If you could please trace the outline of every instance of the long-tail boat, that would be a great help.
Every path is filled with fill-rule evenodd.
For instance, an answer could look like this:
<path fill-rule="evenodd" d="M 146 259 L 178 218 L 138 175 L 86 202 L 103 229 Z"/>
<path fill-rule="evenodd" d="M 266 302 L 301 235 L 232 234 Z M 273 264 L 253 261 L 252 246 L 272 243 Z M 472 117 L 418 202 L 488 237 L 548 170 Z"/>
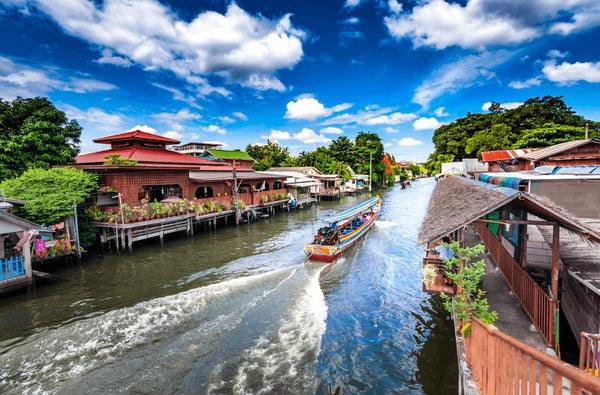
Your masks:
<path fill-rule="evenodd" d="M 349 248 L 367 233 L 374 223 L 378 215 L 382 202 L 381 198 L 374 197 L 364 201 L 357 205 L 326 219 L 328 225 L 319 229 L 312 243 L 305 245 L 304 252 L 310 260 L 328 262 L 332 262 L 336 259 L 341 256 L 343 252 Z"/>

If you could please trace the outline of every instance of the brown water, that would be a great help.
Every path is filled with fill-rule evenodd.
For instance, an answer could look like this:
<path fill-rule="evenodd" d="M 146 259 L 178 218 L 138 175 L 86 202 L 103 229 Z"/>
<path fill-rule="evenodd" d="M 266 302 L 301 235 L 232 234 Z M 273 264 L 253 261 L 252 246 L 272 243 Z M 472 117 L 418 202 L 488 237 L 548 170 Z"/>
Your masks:
<path fill-rule="evenodd" d="M 112 255 L 89 259 L 84 264 L 53 269 L 64 281 L 0 300 L 0 392 L 101 393 L 325 393 L 340 385 L 345 393 L 419 393 L 438 394 L 457 393 L 457 368 L 451 324 L 438 299 L 421 291 L 421 248 L 415 245 L 416 235 L 434 184 L 429 180 L 416 181 L 411 189 L 391 188 L 383 193 L 384 209 L 373 230 L 335 265 L 305 264 L 302 249 L 324 217 L 365 198 L 346 198 L 339 202 L 325 202 L 308 210 L 279 214 L 262 222 L 198 234 L 193 238 L 171 238 L 162 249 L 158 241 L 135 246 L 134 254 Z"/>

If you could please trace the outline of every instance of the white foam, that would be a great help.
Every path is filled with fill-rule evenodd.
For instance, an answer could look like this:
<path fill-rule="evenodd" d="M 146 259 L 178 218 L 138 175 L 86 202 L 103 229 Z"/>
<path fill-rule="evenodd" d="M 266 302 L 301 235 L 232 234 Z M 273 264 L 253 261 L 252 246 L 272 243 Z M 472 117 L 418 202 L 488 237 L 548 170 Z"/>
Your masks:
<path fill-rule="evenodd" d="M 388 229 L 399 225 L 401 224 L 399 222 L 380 220 L 376 220 L 375 223 L 376 227 L 384 229 Z"/>

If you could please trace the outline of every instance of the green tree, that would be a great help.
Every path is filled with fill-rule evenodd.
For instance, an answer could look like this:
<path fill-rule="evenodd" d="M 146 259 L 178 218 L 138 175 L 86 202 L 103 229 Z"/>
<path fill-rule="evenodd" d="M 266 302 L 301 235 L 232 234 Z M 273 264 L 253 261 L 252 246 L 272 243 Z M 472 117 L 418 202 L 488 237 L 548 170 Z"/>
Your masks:
<path fill-rule="evenodd" d="M 254 169 L 261 171 L 267 170 L 272 167 L 279 167 L 288 166 L 293 163 L 293 161 L 289 153 L 288 148 L 283 148 L 278 144 L 273 142 L 269 142 L 263 145 L 259 144 L 251 144 L 246 147 L 246 151 L 251 157 L 255 159 Z"/>
<path fill-rule="evenodd" d="M 330 154 L 336 161 L 344 163 L 350 165 L 352 168 L 355 164 L 355 154 L 356 156 L 355 146 L 354 142 L 345 136 L 340 136 L 335 140 L 328 146 L 328 150 Z"/>
<path fill-rule="evenodd" d="M 24 200 L 25 205 L 17 210 L 17 214 L 36 223 L 49 225 L 62 221 L 66 215 L 73 213 L 73 206 L 84 202 L 89 196 L 92 191 L 98 188 L 97 175 L 68 167 L 46 169 L 29 169 L 17 178 L 6 180 L 0 183 L 0 189 L 8 197 Z"/>
<path fill-rule="evenodd" d="M 495 124 L 488 129 L 477 132 L 471 137 L 467 141 L 465 152 L 469 154 L 474 154 L 478 156 L 482 151 L 499 150 L 511 146 L 514 139 L 511 127 L 505 124 Z"/>
<path fill-rule="evenodd" d="M 20 175 L 28 168 L 47 168 L 51 166 L 72 164 L 78 152 L 78 145 L 80 141 L 81 128 L 75 120 L 68 120 L 64 112 L 57 109 L 48 99 L 39 97 L 33 98 L 19 98 L 11 102 L 0 100 L 0 164 L 0 181 Z"/>
<path fill-rule="evenodd" d="M 543 147 L 548 145 L 552 145 L 573 140 L 584 139 L 585 135 L 585 126 L 558 125 L 553 123 L 547 123 L 541 127 L 533 129 L 524 130 L 523 133 L 513 146 L 515 148 L 528 148 Z M 596 132 L 592 131 L 589 137 L 591 138 L 596 136 Z"/>

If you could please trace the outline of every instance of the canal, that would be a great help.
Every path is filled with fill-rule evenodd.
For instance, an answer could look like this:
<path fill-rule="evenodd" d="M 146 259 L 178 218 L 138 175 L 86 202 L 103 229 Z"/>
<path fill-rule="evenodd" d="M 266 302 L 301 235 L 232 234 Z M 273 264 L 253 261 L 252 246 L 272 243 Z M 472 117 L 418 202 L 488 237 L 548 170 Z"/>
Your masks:
<path fill-rule="evenodd" d="M 412 188 L 402 190 L 398 185 L 383 192 L 384 205 L 382 215 L 365 239 L 334 265 L 305 264 L 302 248 L 320 224 L 319 220 L 364 198 L 347 197 L 338 202 L 324 202 L 310 209 L 277 215 L 261 222 L 197 234 L 193 239 L 175 238 L 167 241 L 163 249 L 158 242 L 137 246 L 134 253 L 91 258 L 83 264 L 54 270 L 63 280 L 31 292 L 0 299 L 0 393 L 46 392 L 55 393 L 226 393 L 328 394 L 340 386 L 343 393 L 409 393 L 448 394 L 457 392 L 457 369 L 451 321 L 438 298 L 421 291 L 422 248 L 415 245 L 416 236 L 435 182 L 429 179 L 414 182 Z"/>

